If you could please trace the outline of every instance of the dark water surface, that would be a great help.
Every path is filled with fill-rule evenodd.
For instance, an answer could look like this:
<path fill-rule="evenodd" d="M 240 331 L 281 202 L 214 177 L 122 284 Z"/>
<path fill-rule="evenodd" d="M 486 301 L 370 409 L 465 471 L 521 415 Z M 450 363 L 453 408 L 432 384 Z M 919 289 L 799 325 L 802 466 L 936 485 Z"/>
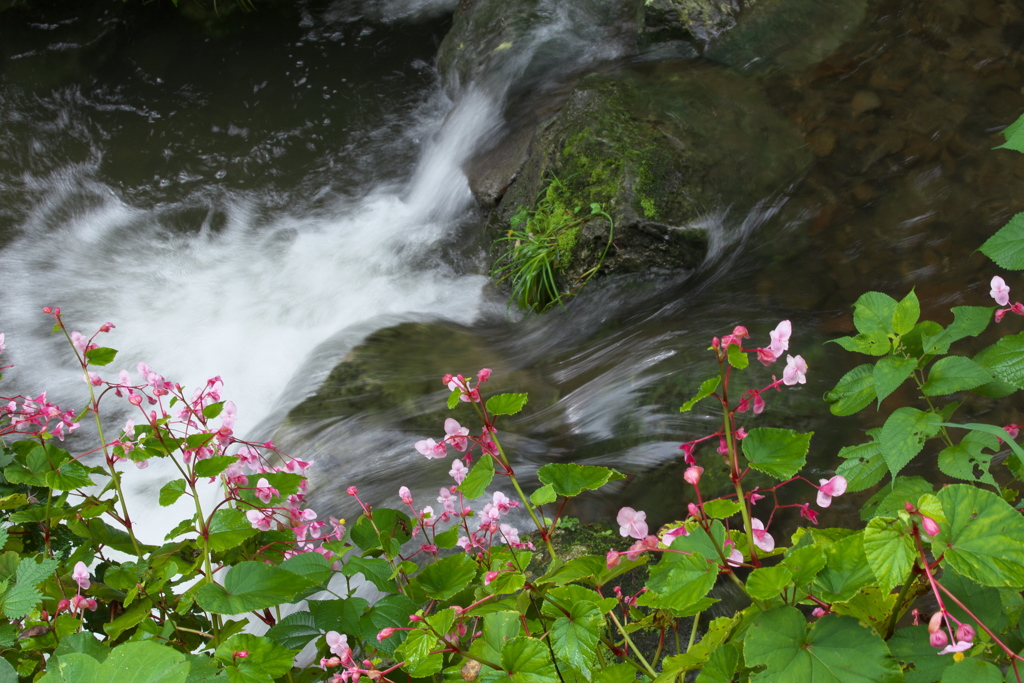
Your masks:
<path fill-rule="evenodd" d="M 645 508 L 655 524 L 685 513 L 687 496 L 677 459 L 679 444 L 715 429 L 714 415 L 676 411 L 711 371 L 709 340 L 743 323 L 760 347 L 781 318 L 793 320 L 792 352 L 803 354 L 811 368 L 807 384 L 770 400 L 767 413 L 747 423 L 816 431 L 809 458 L 816 475 L 829 476 L 839 447 L 858 441 L 889 412 L 831 419 L 819 397 L 860 360 L 823 341 L 852 331 L 851 303 L 870 288 L 901 297 L 914 286 L 926 316 L 947 323 L 950 305 L 989 305 L 988 280 L 999 271 L 974 249 L 1024 205 L 1024 155 L 994 150 L 1001 129 L 1024 111 L 1024 14 L 1014 1 L 869 2 L 862 25 L 827 58 L 805 69 L 777 65 L 746 74 L 802 132 L 816 160 L 807 175 L 745 216 L 718 206 L 705 217 L 717 249 L 698 275 L 595 282 L 565 310 L 517 321 L 487 282 L 477 211 L 459 168 L 475 147 L 500 134 L 502 93 L 465 92 L 456 104 L 442 94 L 431 60 L 449 24 L 445 3 L 410 2 L 291 2 L 225 21 L 190 22 L 166 6 L 95 2 L 85 8 L 43 3 L 0 12 L 0 325 L 17 368 L 7 377 L 19 391 L 80 397 L 80 382 L 51 341 L 41 306 L 55 303 L 84 331 L 112 319 L 126 368 L 141 360 L 189 386 L 220 373 L 245 425 L 263 437 L 274 433 L 288 409 L 315 391 L 332 366 L 370 333 L 403 322 L 445 321 L 458 331 L 425 345 L 417 333 L 370 337 L 395 358 L 392 374 L 438 386 L 443 372 L 473 373 L 484 364 L 533 397 L 529 409 L 506 425 L 504 437 L 525 477 L 544 462 L 572 460 L 613 465 L 635 475 L 621 488 L 583 503 L 574 512 L 586 518 L 609 518 L 623 502 Z M 353 514 L 343 490 L 357 483 L 371 501 L 392 502 L 403 483 L 425 498 L 446 481 L 446 468 L 413 452 L 413 441 L 441 434 L 409 419 L 433 409 L 419 394 L 390 398 L 415 405 L 400 416 L 379 405 L 287 430 L 280 436 L 294 455 L 320 461 L 314 507 L 322 514 Z M 974 401 L 963 416 L 1024 423 L 1018 403 Z M 858 507 L 838 500 L 823 522 L 842 524 Z M 573 53 L 582 62 L 611 58 L 596 50 Z M 914 399 L 908 390 L 887 400 L 886 409 Z M 147 497 L 161 482 L 152 479 L 136 492 Z M 1017 319 L 1002 322 L 1001 332 L 1019 331 Z M 767 385 L 768 369 L 751 373 Z M 792 499 L 813 499 L 808 487 Z"/>

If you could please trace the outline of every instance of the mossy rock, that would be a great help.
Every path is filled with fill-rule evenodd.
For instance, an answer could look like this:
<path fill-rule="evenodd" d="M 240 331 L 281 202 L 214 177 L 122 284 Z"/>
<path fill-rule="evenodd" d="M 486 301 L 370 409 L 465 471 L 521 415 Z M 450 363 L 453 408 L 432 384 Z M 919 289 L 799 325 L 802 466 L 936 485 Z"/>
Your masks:
<path fill-rule="evenodd" d="M 702 48 L 721 33 L 735 27 L 738 17 L 744 6 L 753 4 L 753 0 L 745 2 L 738 0 L 645 0 L 644 30 L 640 39 L 641 45 L 645 47 L 655 44 L 678 40 L 683 40 L 694 44 Z"/>
<path fill-rule="evenodd" d="M 640 64 L 608 74 L 593 74 L 581 80 L 557 115 L 536 133 L 525 164 L 490 217 L 491 238 L 498 239 L 508 231 L 510 218 L 522 207 L 534 207 L 551 178 L 557 178 L 566 188 L 565 204 L 584 209 L 595 202 L 614 219 L 613 243 L 598 272 L 602 275 L 694 269 L 702 263 L 708 251 L 708 236 L 700 226 L 701 219 L 728 206 L 741 213 L 796 180 L 813 160 L 798 129 L 772 109 L 761 92 L 750 81 L 724 69 L 675 59 L 654 64 Z M 608 243 L 609 222 L 596 216 L 586 222 L 578 234 L 568 264 L 560 273 L 563 291 L 571 291 L 589 271 L 597 267 Z"/>

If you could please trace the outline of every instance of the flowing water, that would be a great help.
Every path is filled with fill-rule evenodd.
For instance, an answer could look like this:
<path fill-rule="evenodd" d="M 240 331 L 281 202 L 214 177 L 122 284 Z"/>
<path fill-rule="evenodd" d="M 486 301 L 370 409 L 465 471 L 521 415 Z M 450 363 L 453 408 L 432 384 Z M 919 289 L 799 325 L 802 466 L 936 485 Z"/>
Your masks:
<path fill-rule="evenodd" d="M 992 151 L 999 130 L 1024 110 L 1024 18 L 1011 1 L 871 2 L 862 25 L 822 62 L 799 68 L 781 65 L 748 74 L 780 111 L 803 129 L 817 161 L 805 177 L 758 202 L 749 214 L 718 206 L 703 219 L 715 247 L 701 271 L 689 278 L 667 274 L 593 283 L 565 309 L 521 320 L 488 283 L 481 220 L 461 167 L 474 152 L 500 137 L 511 90 L 562 92 L 572 74 L 628 58 L 580 2 L 551 2 L 546 22 L 493 71 L 449 100 L 432 65 L 455 3 L 435 0 L 288 2 L 227 21 L 191 22 L 169 7 L 101 2 L 71 12 L 56 1 L 0 13 L 0 330 L 8 336 L 6 386 L 28 394 L 46 389 L 63 402 L 81 401 L 82 382 L 40 308 L 58 304 L 74 328 L 89 332 L 109 319 L 118 325 L 108 343 L 122 350 L 115 369 L 143 360 L 165 376 L 193 387 L 218 374 L 239 409 L 238 432 L 268 439 L 290 409 L 315 391 L 334 365 L 369 335 L 404 322 L 444 321 L 457 331 L 429 350 L 397 333 L 401 372 L 438 378 L 444 372 L 474 372 L 482 364 L 513 377 L 534 397 L 530 410 L 506 425 L 506 440 L 524 477 L 546 462 L 569 459 L 613 465 L 634 475 L 624 486 L 577 508 L 581 517 L 606 517 L 623 501 L 645 508 L 657 524 L 685 509 L 683 485 L 677 473 L 678 444 L 713 429 L 713 415 L 676 412 L 710 370 L 709 339 L 744 323 L 761 346 L 779 319 L 794 320 L 793 350 L 809 360 L 809 384 L 770 402 L 764 423 L 816 431 L 810 462 L 823 474 L 836 467 L 835 451 L 877 420 L 829 419 L 820 397 L 852 363 L 822 341 L 851 330 L 850 305 L 871 287 L 901 297 L 913 285 L 931 317 L 961 302 L 984 306 L 993 265 L 971 251 L 1024 204 L 1024 157 Z M 344 487 L 357 482 L 372 502 L 385 502 L 404 483 L 427 495 L 446 475 L 411 450 L 413 440 L 439 434 L 390 424 L 388 411 L 367 411 L 284 434 L 294 455 L 319 461 L 314 507 L 322 514 L 354 514 Z M 132 495 L 149 500 L 165 473 L 153 466 Z M 1013 406 L 989 416 L 1024 423 Z"/>

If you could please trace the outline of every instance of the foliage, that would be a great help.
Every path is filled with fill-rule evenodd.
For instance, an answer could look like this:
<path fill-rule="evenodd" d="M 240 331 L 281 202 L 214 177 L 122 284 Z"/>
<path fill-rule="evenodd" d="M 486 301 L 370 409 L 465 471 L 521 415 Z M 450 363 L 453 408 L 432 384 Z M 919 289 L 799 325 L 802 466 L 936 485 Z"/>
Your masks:
<path fill-rule="evenodd" d="M 962 347 L 1009 313 L 1024 314 L 999 276 L 992 280 L 992 296 L 1001 307 L 961 306 L 947 325 L 921 319 L 921 306 L 913 290 L 899 300 L 871 291 L 854 304 L 855 335 L 833 340 L 841 348 L 867 357 L 825 396 L 835 415 L 888 408 L 896 391 L 911 384 L 920 402 L 891 409 L 865 442 L 843 448 L 836 476 L 815 482 L 804 477 L 812 434 L 754 425 L 778 391 L 805 383 L 808 367 L 801 356 L 788 354 L 793 325 L 783 320 L 763 347 L 744 348 L 749 331 L 739 326 L 709 346 L 717 368 L 680 410 L 715 404 L 723 417 L 715 431 L 681 446 L 689 516 L 652 533 L 644 512 L 624 507 L 617 516 L 619 531 L 633 546 L 570 559 L 559 557 L 551 540 L 577 524 L 562 515 L 567 500 L 624 478 L 612 468 L 550 462 L 537 472 L 541 486 L 527 496 L 498 437 L 497 424 L 527 405 L 526 394 L 481 395 L 491 371 L 444 377 L 450 408 L 477 416 L 478 432 L 449 417 L 440 440 L 422 439 L 411 446 L 428 459 L 451 459 L 452 485 L 439 490 L 438 507 L 417 505 L 408 487 L 399 489 L 400 508 L 372 508 L 348 488 L 363 513 L 347 531 L 340 520 L 321 521 L 303 505 L 309 463 L 278 454 L 272 445 L 242 442 L 233 433 L 235 411 L 216 377 L 190 396 L 144 364 L 105 381 L 96 370 L 116 361 L 116 350 L 95 343 L 111 323 L 89 338 L 67 329 L 59 310 L 45 309 L 72 346 L 90 394 L 85 409 L 75 414 L 39 396 L 3 398 L 0 501 L 8 519 L 0 529 L 0 680 L 196 682 L 218 680 L 247 683 L 430 679 L 496 681 L 675 681 L 688 676 L 706 681 L 1020 681 L 1021 614 L 1024 609 L 1024 518 L 1014 504 L 1024 465 L 1017 426 L 956 422 L 960 401 L 971 393 L 1006 398 L 1024 387 L 1024 334 L 1008 335 L 970 357 Z M 162 486 L 159 505 L 190 498 L 194 509 L 157 547 L 140 541 L 122 487 L 123 477 L 155 458 L 168 460 L 182 476 Z M 808 487 L 817 508 L 829 507 L 834 497 L 875 487 L 856 528 L 820 528 L 812 501 L 783 503 L 778 492 L 785 486 Z M 701 491 L 703 466 L 717 459 L 729 470 L 732 492 L 712 499 Z M 57 445 L 87 417 L 93 417 L 97 447 L 74 456 Z M 114 439 L 104 436 L 100 405 L 119 398 L 134 415 Z M 738 609 L 703 623 L 724 581 L 745 599 Z M 933 459 L 942 473 L 961 482 L 940 488 L 907 468 Z M 751 356 L 767 367 L 787 357 L 781 379 L 758 382 Z M 795 513 L 806 522 L 789 539 L 777 538 L 779 518 Z M 506 516 L 518 507 L 530 518 L 536 532 L 522 537 Z M 207 479 L 219 480 L 221 499 L 205 507 L 199 489 Z M 357 575 L 383 594 L 373 603 L 354 594 Z M 302 667 L 295 654 L 312 645 L 319 663 Z M 271 626 L 264 636 L 246 632 L 246 618 Z M 1012 223 L 990 253 L 1019 238 Z M 737 380 L 753 374 L 752 387 L 739 391 Z M 542 566 L 534 541 L 545 546 L 548 559 Z M 304 605 L 283 617 L 282 605 Z"/>
<path fill-rule="evenodd" d="M 614 226 L 611 216 L 595 203 L 589 204 L 590 214 L 581 214 L 582 206 L 570 208 L 565 203 L 565 186 L 555 177 L 543 191 L 534 210 L 522 208 L 511 218 L 511 230 L 495 244 L 507 245 L 507 249 L 495 263 L 491 276 L 499 284 L 507 280 L 512 290 L 510 301 L 525 310 L 540 312 L 555 305 L 563 305 L 564 299 L 579 289 L 600 269 L 613 238 Z M 608 221 L 609 229 L 608 238 L 598 263 L 570 285 L 568 294 L 562 291 L 562 279 L 571 259 L 581 229 L 592 217 L 600 217 Z"/>

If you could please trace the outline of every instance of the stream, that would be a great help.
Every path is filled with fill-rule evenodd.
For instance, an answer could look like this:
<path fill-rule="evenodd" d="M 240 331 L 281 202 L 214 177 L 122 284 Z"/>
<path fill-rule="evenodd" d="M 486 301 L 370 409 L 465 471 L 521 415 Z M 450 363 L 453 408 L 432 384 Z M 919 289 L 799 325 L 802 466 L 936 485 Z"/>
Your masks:
<path fill-rule="evenodd" d="M 274 441 L 293 456 L 314 461 L 312 505 L 322 517 L 357 515 L 344 489 L 357 484 L 367 502 L 395 505 L 403 483 L 425 500 L 448 481 L 446 469 L 414 452 L 412 442 L 444 432 L 439 420 L 431 432 L 422 417 L 441 413 L 446 393 L 440 375 L 494 368 L 494 387 L 531 393 L 529 409 L 505 423 L 502 440 L 524 480 L 545 462 L 572 461 L 615 466 L 631 477 L 569 510 L 587 521 L 610 519 L 621 504 L 644 508 L 655 526 L 686 513 L 678 445 L 716 429 L 708 402 L 689 414 L 677 410 L 713 370 L 709 342 L 742 323 L 761 347 L 780 319 L 793 320 L 791 352 L 803 355 L 811 369 L 807 384 L 772 397 L 758 424 L 813 431 L 809 476 L 833 472 L 839 447 L 860 442 L 879 415 L 833 419 L 820 397 L 858 360 L 824 341 L 852 331 L 852 302 L 872 288 L 900 298 L 914 286 L 926 317 L 948 323 L 950 305 L 989 305 L 988 280 L 999 271 L 974 249 L 1024 206 L 1024 156 L 996 150 L 1000 131 L 1024 110 L 1024 12 L 1008 0 L 884 0 L 867 3 L 863 20 L 814 61 L 792 56 L 817 44 L 790 46 L 765 69 L 756 58 L 739 68 L 804 135 L 815 161 L 806 175 L 741 214 L 728 206 L 711 207 L 702 221 L 711 234 L 712 252 L 698 272 L 596 280 L 563 309 L 526 317 L 506 307 L 506 294 L 490 284 L 483 221 L 462 169 L 473 154 L 503 135 L 508 94 L 525 90 L 551 104 L 577 74 L 652 55 L 630 56 L 595 23 L 585 0 L 567 2 L 501 68 L 449 98 L 439 82 L 433 60 L 456 2 L 412 0 L 279 3 L 220 21 L 190 21 L 169 4 L 96 0 L 69 8 L 56 1 L 0 11 L 0 330 L 7 335 L 5 394 L 47 391 L 60 405 L 84 402 L 82 378 L 41 307 L 59 305 L 71 327 L 88 333 L 109 319 L 118 326 L 104 342 L 121 350 L 112 371 L 144 361 L 168 378 L 193 388 L 218 374 L 239 411 L 235 433 Z M 376 357 L 405 394 L 379 392 L 356 408 L 303 421 L 285 420 L 356 347 Z M 155 464 L 128 485 L 148 524 L 160 530 L 169 517 L 151 504 L 169 471 Z M 963 416 L 1024 424 L 1020 407 L 976 400 Z M 821 522 L 840 525 L 859 505 L 837 500 Z M 893 407 L 915 398 L 909 389 L 889 399 Z M 1021 321 L 1006 319 L 1000 332 L 1019 332 Z M 757 382 L 770 383 L 770 370 L 758 368 Z M 814 498 L 807 486 L 791 499 Z"/>

